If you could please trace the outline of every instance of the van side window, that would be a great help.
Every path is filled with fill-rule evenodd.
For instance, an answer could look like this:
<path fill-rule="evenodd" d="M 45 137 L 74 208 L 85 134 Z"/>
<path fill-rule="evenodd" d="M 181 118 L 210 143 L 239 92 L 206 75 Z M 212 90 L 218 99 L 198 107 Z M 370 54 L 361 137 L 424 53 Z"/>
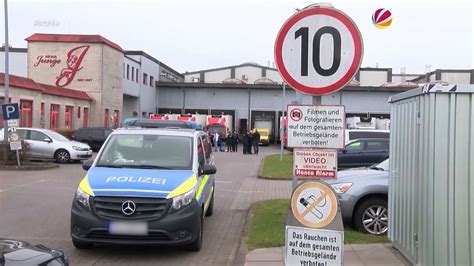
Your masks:
<path fill-rule="evenodd" d="M 203 167 L 205 163 L 205 155 L 204 151 L 203 142 L 201 141 L 199 141 L 198 146 L 198 160 L 200 167 Z"/>

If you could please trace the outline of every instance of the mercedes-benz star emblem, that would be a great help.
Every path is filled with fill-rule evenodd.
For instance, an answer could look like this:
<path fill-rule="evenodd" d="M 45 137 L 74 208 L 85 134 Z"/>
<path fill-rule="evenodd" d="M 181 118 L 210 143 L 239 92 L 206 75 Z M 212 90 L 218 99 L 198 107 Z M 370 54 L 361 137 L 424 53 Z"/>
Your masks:
<path fill-rule="evenodd" d="M 136 205 L 133 201 L 129 200 L 123 202 L 122 207 L 122 211 L 125 215 L 129 216 L 133 214 L 134 213 L 136 209 Z"/>

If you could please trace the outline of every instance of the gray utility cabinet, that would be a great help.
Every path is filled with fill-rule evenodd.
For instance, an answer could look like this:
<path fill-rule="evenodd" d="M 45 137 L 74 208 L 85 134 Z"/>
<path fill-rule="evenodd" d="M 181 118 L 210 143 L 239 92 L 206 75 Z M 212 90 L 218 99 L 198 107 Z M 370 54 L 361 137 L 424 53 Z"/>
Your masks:
<path fill-rule="evenodd" d="M 435 85 L 431 84 L 419 88 L 395 95 L 390 98 L 391 108 L 390 163 L 389 200 L 389 237 L 393 244 L 415 265 L 474 265 L 474 85 Z"/>

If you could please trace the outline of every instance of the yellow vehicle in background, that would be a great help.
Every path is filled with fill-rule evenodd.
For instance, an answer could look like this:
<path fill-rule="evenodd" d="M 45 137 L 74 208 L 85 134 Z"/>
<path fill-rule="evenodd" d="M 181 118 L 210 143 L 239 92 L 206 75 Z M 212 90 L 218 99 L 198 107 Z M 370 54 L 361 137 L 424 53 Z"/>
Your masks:
<path fill-rule="evenodd" d="M 259 133 L 260 134 L 260 138 L 259 145 L 265 146 L 269 145 L 269 140 L 270 130 L 267 128 L 255 128 Z"/>

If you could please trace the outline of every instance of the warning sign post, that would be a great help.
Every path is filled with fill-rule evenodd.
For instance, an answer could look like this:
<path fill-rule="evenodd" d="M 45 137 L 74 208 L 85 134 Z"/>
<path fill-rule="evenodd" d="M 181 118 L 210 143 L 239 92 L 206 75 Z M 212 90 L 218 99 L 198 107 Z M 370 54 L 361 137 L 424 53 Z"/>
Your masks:
<path fill-rule="evenodd" d="M 342 265 L 343 252 L 344 236 L 343 232 L 317 229 L 311 229 L 292 226 L 286 226 L 286 265 L 305 265 L 310 266 L 317 265 Z"/>
<path fill-rule="evenodd" d="M 301 179 L 336 179 L 337 165 L 337 150 L 296 149 L 294 149 L 293 154 L 293 173 L 296 178 Z"/>
<path fill-rule="evenodd" d="M 298 185 L 293 192 L 290 201 L 290 210 L 286 224 L 285 245 L 286 250 L 285 263 L 287 265 L 342 265 L 344 245 L 343 227 L 342 218 L 336 195 L 332 188 L 323 182 L 315 181 L 309 181 Z"/>
<path fill-rule="evenodd" d="M 305 105 L 289 105 L 287 112 L 289 117 L 287 121 L 288 125 L 288 146 L 295 148 L 313 148 L 336 149 L 340 149 L 344 148 L 345 111 L 344 106 L 329 106 L 321 105 L 317 106 Z"/>

